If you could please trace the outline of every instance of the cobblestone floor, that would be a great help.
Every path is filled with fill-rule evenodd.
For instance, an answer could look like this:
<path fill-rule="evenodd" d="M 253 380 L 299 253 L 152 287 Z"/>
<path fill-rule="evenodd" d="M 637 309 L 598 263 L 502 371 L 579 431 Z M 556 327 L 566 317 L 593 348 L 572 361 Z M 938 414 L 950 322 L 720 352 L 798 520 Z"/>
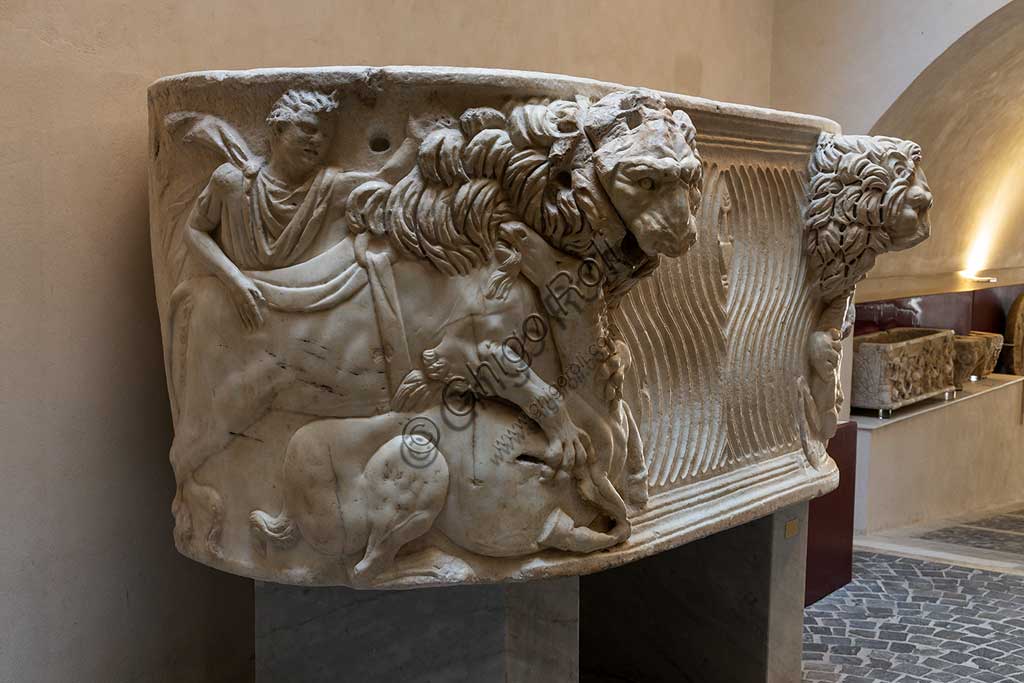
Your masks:
<path fill-rule="evenodd" d="M 859 552 L 855 554 L 854 580 L 850 585 L 805 610 L 804 643 L 804 681 L 844 683 L 976 683 L 1024 683 L 1024 577 L 989 572 L 886 555 Z"/>
<path fill-rule="evenodd" d="M 962 526 L 957 526 L 934 531 L 924 534 L 920 537 L 924 540 L 944 542 L 979 549 L 1000 551 L 1024 555 L 1024 534 L 1016 533 L 1012 534 L 1006 531 Z"/>
<path fill-rule="evenodd" d="M 923 534 L 921 539 L 942 542 L 982 549 L 1014 553 L 1024 555 L 1024 511 L 1017 511 L 1010 514 L 1006 514 L 936 530 Z"/>

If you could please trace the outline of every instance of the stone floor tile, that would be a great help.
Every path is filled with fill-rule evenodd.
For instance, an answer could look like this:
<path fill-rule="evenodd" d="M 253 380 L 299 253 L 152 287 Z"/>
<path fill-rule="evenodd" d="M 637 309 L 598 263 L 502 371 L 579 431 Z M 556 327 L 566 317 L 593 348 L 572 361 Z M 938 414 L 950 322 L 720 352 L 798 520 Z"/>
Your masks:
<path fill-rule="evenodd" d="M 856 552 L 853 583 L 805 610 L 804 681 L 817 683 L 1024 683 L 1024 578 L 894 556 Z M 957 527 L 951 533 L 965 546 L 969 533 L 997 534 L 1000 530 Z M 1019 521 L 1024 529 L 1024 514 Z"/>

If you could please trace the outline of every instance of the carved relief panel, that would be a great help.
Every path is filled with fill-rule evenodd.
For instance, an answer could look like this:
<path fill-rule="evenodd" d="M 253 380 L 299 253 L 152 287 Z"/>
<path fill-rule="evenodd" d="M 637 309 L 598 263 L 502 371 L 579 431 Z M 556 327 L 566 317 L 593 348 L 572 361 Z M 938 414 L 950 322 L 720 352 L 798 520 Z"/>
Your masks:
<path fill-rule="evenodd" d="M 823 450 L 841 394 L 834 379 L 847 297 L 872 260 L 860 259 L 837 287 L 827 259 L 895 248 L 874 233 L 897 230 L 867 224 L 867 247 L 844 224 L 838 249 L 821 256 L 835 218 L 893 209 L 868 205 L 883 179 L 863 172 L 830 121 L 562 77 L 476 69 L 334 69 L 189 74 L 160 80 L 150 88 L 152 246 L 175 436 L 169 457 L 179 486 L 172 506 L 177 547 L 194 559 L 237 573 L 289 583 L 392 587 L 509 580 L 593 571 L 654 553 L 832 489 L 838 474 Z"/>

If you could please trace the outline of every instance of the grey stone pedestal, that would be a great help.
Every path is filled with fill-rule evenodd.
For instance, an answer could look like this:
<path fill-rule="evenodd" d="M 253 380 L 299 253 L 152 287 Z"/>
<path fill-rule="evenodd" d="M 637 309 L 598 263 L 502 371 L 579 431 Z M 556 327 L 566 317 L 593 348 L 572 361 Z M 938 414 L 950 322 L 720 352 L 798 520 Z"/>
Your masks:
<path fill-rule="evenodd" d="M 519 584 L 394 591 L 359 591 L 343 588 L 298 588 L 258 582 L 256 586 L 256 683 L 745 683 L 795 683 L 799 682 L 806 550 L 807 503 L 621 568 L 587 576 Z"/>
<path fill-rule="evenodd" d="M 405 591 L 360 591 L 344 588 L 300 588 L 261 582 L 256 583 L 256 683 L 573 683 L 578 681 L 578 627 L 579 581 L 576 577 L 521 584 L 424 589 Z"/>
<path fill-rule="evenodd" d="M 802 619 L 805 580 L 807 503 L 802 503 L 767 517 L 638 562 L 581 579 L 581 683 L 798 683 L 801 679 Z"/>

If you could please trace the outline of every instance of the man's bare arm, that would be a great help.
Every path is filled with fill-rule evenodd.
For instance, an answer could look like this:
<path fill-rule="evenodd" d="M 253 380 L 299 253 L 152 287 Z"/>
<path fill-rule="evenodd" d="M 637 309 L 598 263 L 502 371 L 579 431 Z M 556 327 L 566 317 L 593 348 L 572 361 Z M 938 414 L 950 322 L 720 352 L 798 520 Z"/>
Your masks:
<path fill-rule="evenodd" d="M 210 226 L 194 207 L 186 225 L 186 239 L 191 251 L 208 272 L 215 276 L 224 284 L 231 296 L 241 318 L 248 329 L 253 330 L 263 324 L 262 316 L 258 304 L 264 300 L 262 294 L 254 284 L 227 256 L 209 233 L 217 226 Z"/>

